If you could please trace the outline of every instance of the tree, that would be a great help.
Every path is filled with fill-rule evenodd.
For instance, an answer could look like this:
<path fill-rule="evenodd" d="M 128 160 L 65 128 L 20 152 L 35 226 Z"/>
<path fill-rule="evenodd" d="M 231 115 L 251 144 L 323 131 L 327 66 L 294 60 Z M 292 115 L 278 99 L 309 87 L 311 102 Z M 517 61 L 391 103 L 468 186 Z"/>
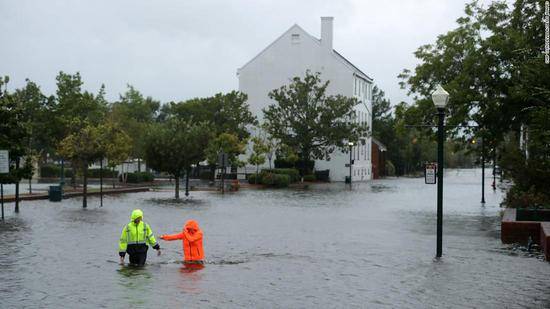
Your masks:
<path fill-rule="evenodd" d="M 70 159 L 72 163 L 82 171 L 83 177 L 83 208 L 87 208 L 87 194 L 88 168 L 92 163 L 106 158 L 115 162 L 122 160 L 128 156 L 131 144 L 131 140 L 129 136 L 114 124 L 109 122 L 104 124 L 94 125 L 87 122 L 81 124 L 75 123 L 75 126 L 83 128 L 81 130 L 71 133 L 60 142 L 59 149 L 59 153 L 64 157 Z"/>
<path fill-rule="evenodd" d="M 184 171 L 189 171 L 191 165 L 205 159 L 205 150 L 211 138 L 212 134 L 209 123 L 205 122 L 190 122 L 173 117 L 168 119 L 164 122 L 153 125 L 146 136 L 145 149 L 145 158 L 149 166 L 157 171 L 171 174 L 175 179 L 176 183 L 175 194 L 175 198 L 179 200 L 179 181 Z"/>
<path fill-rule="evenodd" d="M 108 107 L 107 101 L 105 99 L 105 87 L 102 85 L 97 95 L 86 91 L 82 91 L 83 82 L 78 72 L 72 75 L 60 72 L 56 78 L 57 82 L 56 100 L 52 108 L 52 115 L 49 126 L 51 127 L 54 149 L 61 149 L 59 142 L 71 135 L 76 137 L 85 126 L 96 126 L 103 123 Z M 81 168 L 80 163 L 71 162 L 75 170 Z M 75 181 L 75 173 L 73 173 L 73 184 Z"/>
<path fill-rule="evenodd" d="M 121 129 L 119 124 L 110 120 L 105 124 L 105 128 L 102 132 L 101 141 L 102 139 L 102 156 L 108 160 L 108 165 L 113 172 L 116 166 L 122 164 L 130 155 L 134 144 L 130 136 L 125 131 Z M 113 180 L 113 188 L 115 188 L 115 180 Z"/>
<path fill-rule="evenodd" d="M 145 98 L 141 93 L 132 86 L 128 85 L 128 90 L 120 97 L 119 101 L 111 104 L 111 116 L 114 122 L 118 123 L 121 128 L 130 136 L 133 142 L 131 146 L 131 157 L 138 160 L 138 171 L 141 172 L 141 160 L 144 155 L 144 150 L 145 146 L 143 137 L 150 126 L 155 120 L 160 107 L 160 103 L 150 97 Z"/>
<path fill-rule="evenodd" d="M 266 154 L 267 154 L 269 150 L 268 146 L 264 140 L 262 138 L 258 137 L 253 137 L 252 140 L 252 152 L 250 155 L 248 162 L 251 164 L 256 166 L 256 176 L 255 180 L 257 184 L 257 182 L 259 170 L 259 165 L 264 164 L 266 160 Z"/>
<path fill-rule="evenodd" d="M 218 137 L 222 134 L 228 134 L 236 137 L 235 145 L 240 144 L 245 144 L 250 134 L 250 127 L 257 124 L 256 118 L 250 111 L 247 102 L 247 94 L 235 91 L 225 94 L 219 93 L 212 97 L 192 99 L 184 102 L 176 103 L 170 103 L 169 107 L 164 108 L 159 118 L 165 119 L 171 117 L 176 117 L 182 120 L 200 122 L 209 122 L 214 136 Z M 209 160 L 212 178 L 214 180 L 216 158 L 214 152 L 210 151 Z M 209 147 L 212 150 L 219 146 L 214 144 Z M 231 162 L 240 163 L 239 161 L 232 157 Z M 228 135 L 221 138 L 228 139 Z"/>
<path fill-rule="evenodd" d="M 21 179 L 30 177 L 32 170 L 32 166 L 27 159 L 24 167 L 20 167 L 21 159 L 27 157 L 29 149 L 26 142 L 29 137 L 28 127 L 23 123 L 23 110 L 20 98 L 7 91 L 7 85 L 9 81 L 9 77 L 5 76 L 4 78 L 0 78 L 0 149 L 4 150 L 8 150 L 10 161 L 10 169 L 8 175 L 0 175 L 0 182 L 5 183 L 14 183 L 16 189 L 15 212 L 19 212 L 19 183 Z"/>
<path fill-rule="evenodd" d="M 46 151 L 50 148 L 49 144 L 51 141 L 49 127 L 50 112 L 53 101 L 53 97 L 47 97 L 43 95 L 38 85 L 27 79 L 25 87 L 14 92 L 13 97 L 21 112 L 19 122 L 26 131 L 26 138 L 24 142 L 27 148 L 26 153 L 26 160 L 29 167 L 30 174 L 28 175 L 29 183 L 29 193 L 32 193 L 31 184 L 31 180 L 33 173 L 33 163 L 37 157 L 41 156 Z"/>
<path fill-rule="evenodd" d="M 403 79 L 401 86 L 409 88 L 409 93 L 413 95 L 417 105 L 423 112 L 423 117 L 433 120 L 433 107 L 425 108 L 431 92 L 437 84 L 443 84 L 451 96 L 447 111 L 448 117 L 447 122 L 449 126 L 465 124 L 475 121 L 481 129 L 475 130 L 454 129 L 450 132 L 455 136 L 466 135 L 473 135 L 484 139 L 488 149 L 495 149 L 512 138 L 523 128 L 528 132 L 543 128 L 537 118 L 541 115 L 546 116 L 544 108 L 550 102 L 550 71 L 544 64 L 544 55 L 539 51 L 544 44 L 544 23 L 539 22 L 544 17 L 545 3 L 540 0 L 525 0 L 514 2 L 510 8 L 505 1 L 494 1 L 485 8 L 475 1 L 465 5 L 465 15 L 457 20 L 458 27 L 437 37 L 436 43 L 422 46 L 414 54 L 420 61 L 413 71 L 405 70 L 399 75 Z M 538 146 L 544 144 L 545 136 L 533 134 L 530 142 L 543 152 L 538 160 L 547 160 L 546 148 Z M 517 179 L 522 178 L 518 169 L 514 168 L 513 160 L 502 160 L 511 164 L 507 167 L 504 163 L 503 168 L 513 175 L 517 174 Z M 516 191 L 525 191 L 527 187 L 537 188 L 533 181 L 530 185 L 520 185 Z M 529 167 L 528 158 L 520 155 L 523 165 Z"/>
<path fill-rule="evenodd" d="M 239 155 L 244 154 L 246 146 L 246 141 L 239 140 L 238 136 L 233 134 L 227 133 L 222 133 L 216 137 L 211 140 L 207 147 L 206 151 L 207 159 L 211 165 L 215 165 L 218 160 L 218 155 L 221 153 L 225 153 L 227 156 L 230 165 L 235 166 L 240 166 L 244 163 L 239 160 Z"/>
<path fill-rule="evenodd" d="M 82 204 L 83 208 L 87 208 L 87 186 L 88 166 L 94 162 L 103 158 L 101 134 L 102 135 L 101 128 L 93 125 L 87 122 L 74 124 L 82 129 L 78 131 L 70 133 L 60 142 L 58 151 L 61 156 L 68 159 L 72 162 L 74 170 L 79 169 L 83 172 L 83 197 Z"/>
<path fill-rule="evenodd" d="M 336 149 L 347 150 L 346 141 L 358 142 L 359 138 L 366 135 L 367 131 L 366 126 L 355 121 L 356 115 L 354 108 L 360 103 L 354 98 L 348 98 L 340 95 L 327 97 L 326 92 L 329 82 L 321 82 L 320 73 L 312 74 L 308 71 L 304 78 L 294 77 L 291 84 L 283 86 L 270 92 L 269 97 L 277 102 L 263 110 L 266 130 L 273 137 L 297 151 L 302 161 L 308 162 L 312 159 L 328 159 Z M 312 171 L 302 171 L 307 174 Z"/>

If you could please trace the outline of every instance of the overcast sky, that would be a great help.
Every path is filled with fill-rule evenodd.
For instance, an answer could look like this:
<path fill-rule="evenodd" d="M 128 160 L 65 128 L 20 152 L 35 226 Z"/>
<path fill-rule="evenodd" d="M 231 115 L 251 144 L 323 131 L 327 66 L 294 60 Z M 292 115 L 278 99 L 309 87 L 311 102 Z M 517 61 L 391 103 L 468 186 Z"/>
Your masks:
<path fill-rule="evenodd" d="M 238 89 L 236 70 L 253 57 L 296 22 L 315 37 L 320 37 L 320 16 L 334 16 L 334 48 L 375 80 L 393 102 L 410 101 L 404 91 L 399 89 L 397 76 L 403 68 L 413 68 L 416 62 L 413 53 L 420 45 L 433 42 L 438 35 L 456 26 L 455 20 L 463 14 L 464 0 L 376 0 L 302 1 L 281 0 L 271 1 L 198 1 L 184 0 L 78 1 L 74 0 L 52 1 L 0 0 L 0 75 L 10 75 L 12 88 L 22 86 L 26 77 L 37 82 L 46 94 L 55 94 L 55 77 L 60 70 L 71 73 L 79 71 L 83 77 L 85 89 L 96 92 L 103 82 L 110 100 L 116 100 L 129 83 L 145 94 L 165 102 L 176 101 Z"/>

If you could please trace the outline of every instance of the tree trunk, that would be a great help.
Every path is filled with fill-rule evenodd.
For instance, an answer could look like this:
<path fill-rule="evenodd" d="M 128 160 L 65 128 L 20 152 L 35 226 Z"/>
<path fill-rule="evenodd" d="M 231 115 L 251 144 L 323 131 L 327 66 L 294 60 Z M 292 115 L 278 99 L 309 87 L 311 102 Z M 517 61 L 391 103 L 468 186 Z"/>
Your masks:
<path fill-rule="evenodd" d="M 142 159 L 138 158 L 138 172 L 141 172 L 141 160 Z"/>
<path fill-rule="evenodd" d="M 256 171 L 255 184 L 257 184 L 258 178 L 259 169 L 259 165 L 257 163 L 256 167 L 257 167 Z"/>
<path fill-rule="evenodd" d="M 189 195 L 189 176 L 191 169 L 192 168 L 187 168 L 186 175 L 186 181 L 185 196 L 188 197 Z"/>
<path fill-rule="evenodd" d="M 113 190 L 115 187 L 115 183 L 117 178 L 118 180 L 118 175 L 113 179 L 112 184 Z M 115 169 L 114 165 L 113 167 L 112 165 L 112 175 L 114 175 Z"/>
<path fill-rule="evenodd" d="M 30 195 L 32 195 L 32 176 L 30 176 L 28 182 L 28 186 L 29 190 L 28 190 Z"/>
<path fill-rule="evenodd" d="M 17 176 L 16 178 L 15 189 L 15 212 L 18 213 L 19 211 L 19 184 L 20 180 Z M 16 160 L 16 171 L 19 172 L 20 159 L 19 156 Z"/>
<path fill-rule="evenodd" d="M 180 198 L 179 192 L 180 188 L 180 184 L 179 182 L 180 178 L 179 177 L 179 173 L 178 175 L 174 175 L 175 181 L 175 198 L 178 199 Z"/>
<path fill-rule="evenodd" d="M 210 180 L 214 182 L 215 182 L 215 175 L 216 169 L 216 165 L 211 164 L 210 167 L 211 174 L 210 177 L 211 179 Z"/>
<path fill-rule="evenodd" d="M 87 180 L 88 166 L 86 162 L 83 167 L 83 204 L 83 208 L 87 208 Z"/>

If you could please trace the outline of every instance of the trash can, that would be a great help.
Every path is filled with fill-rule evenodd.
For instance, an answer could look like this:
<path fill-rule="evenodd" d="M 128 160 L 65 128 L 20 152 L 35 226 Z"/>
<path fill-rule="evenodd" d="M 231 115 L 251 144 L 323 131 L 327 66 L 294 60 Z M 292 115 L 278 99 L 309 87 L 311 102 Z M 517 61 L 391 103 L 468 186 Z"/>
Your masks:
<path fill-rule="evenodd" d="M 347 184 L 351 183 L 351 177 L 349 176 L 345 176 L 345 183 Z"/>
<path fill-rule="evenodd" d="M 49 189 L 49 201 L 53 202 L 57 202 L 61 201 L 63 196 L 62 187 L 60 186 L 50 186 Z"/>

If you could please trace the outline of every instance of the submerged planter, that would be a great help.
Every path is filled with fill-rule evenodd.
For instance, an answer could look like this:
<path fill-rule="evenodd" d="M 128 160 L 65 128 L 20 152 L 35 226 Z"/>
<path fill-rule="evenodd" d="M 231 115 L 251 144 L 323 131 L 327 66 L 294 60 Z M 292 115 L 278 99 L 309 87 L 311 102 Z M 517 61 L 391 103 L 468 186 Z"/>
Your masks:
<path fill-rule="evenodd" d="M 501 239 L 503 243 L 514 243 L 527 244 L 531 237 L 532 242 L 538 244 L 542 249 L 547 261 L 550 261 L 550 210 L 539 210 L 517 209 L 507 208 L 504 213 L 501 224 Z"/>

